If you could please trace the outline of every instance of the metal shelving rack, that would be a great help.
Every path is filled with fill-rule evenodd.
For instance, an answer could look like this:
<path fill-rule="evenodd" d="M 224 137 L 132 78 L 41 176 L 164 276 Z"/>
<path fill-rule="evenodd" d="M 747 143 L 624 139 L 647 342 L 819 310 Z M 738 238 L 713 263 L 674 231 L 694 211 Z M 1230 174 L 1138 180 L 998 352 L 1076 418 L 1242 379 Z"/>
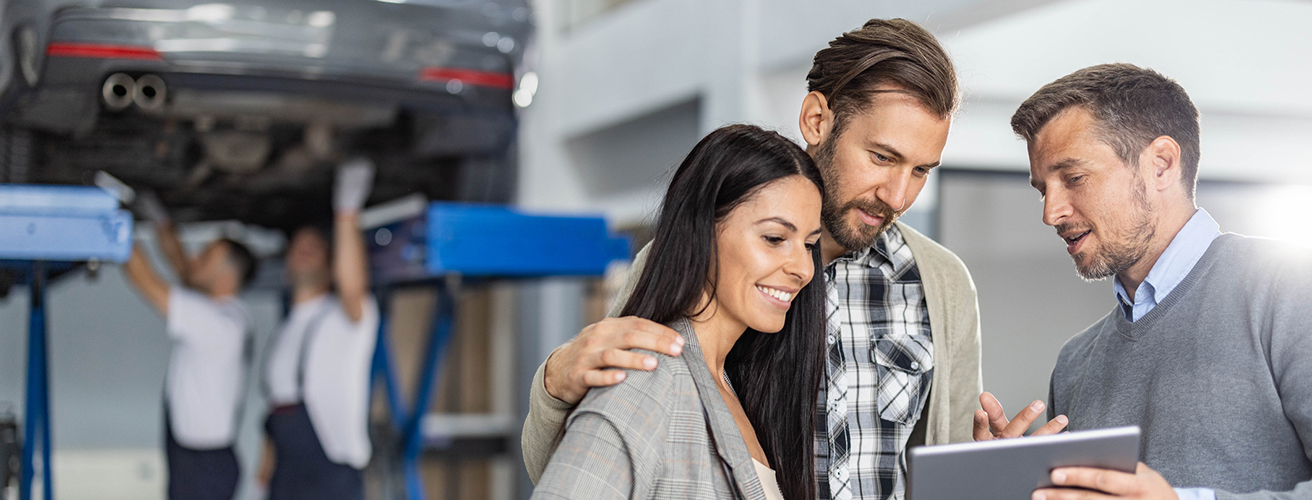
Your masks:
<path fill-rule="evenodd" d="M 442 203 L 431 203 L 422 214 L 365 230 L 376 293 L 385 316 L 380 322 L 372 372 L 375 381 L 380 381 L 386 396 L 391 431 L 396 435 L 396 457 L 404 485 L 404 499 L 417 500 L 426 499 L 418 464 L 423 452 L 448 450 L 461 439 L 500 438 L 515 434 L 515 418 L 503 415 L 449 415 L 428 413 L 447 351 L 451 343 L 462 284 L 473 281 L 524 280 L 561 276 L 601 276 L 611 261 L 629 258 L 629 239 L 609 234 L 603 217 L 530 215 L 501 206 Z M 437 288 L 437 301 L 415 393 L 407 402 L 401 393 L 388 337 L 387 296 L 393 289 L 410 286 L 431 286 Z"/>

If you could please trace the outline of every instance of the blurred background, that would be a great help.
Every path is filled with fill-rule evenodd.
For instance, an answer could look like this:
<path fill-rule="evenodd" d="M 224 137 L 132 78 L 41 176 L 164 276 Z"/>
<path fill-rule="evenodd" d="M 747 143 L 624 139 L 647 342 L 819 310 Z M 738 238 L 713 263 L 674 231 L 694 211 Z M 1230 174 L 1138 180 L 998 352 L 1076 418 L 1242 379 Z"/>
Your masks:
<path fill-rule="evenodd" d="M 904 17 L 933 30 L 956 63 L 965 97 L 939 168 L 904 220 L 957 253 L 969 267 L 979 292 L 985 385 L 1011 410 L 1047 396 L 1048 376 L 1064 341 L 1107 313 L 1114 304 L 1110 281 L 1087 283 L 1077 278 L 1055 232 L 1040 222 L 1041 202 L 1029 184 L 1026 150 L 1007 125 L 1014 109 L 1039 86 L 1087 65 L 1122 61 L 1152 68 L 1180 81 L 1203 114 L 1198 202 L 1228 231 L 1312 243 L 1312 52 L 1312 2 L 1297 0 L 286 0 L 244 3 L 205 3 L 181 0 L 0 0 L 0 183 L 87 184 L 96 169 L 160 193 L 192 250 L 220 234 L 240 237 L 267 260 L 257 286 L 246 294 L 261 347 L 283 316 L 279 261 L 289 223 L 328 215 L 333 158 L 366 153 L 380 166 L 370 206 L 410 199 L 504 204 L 535 213 L 601 215 L 610 228 L 643 244 L 669 173 L 702 135 L 726 123 L 758 123 L 799 141 L 797 118 L 812 55 L 834 37 L 875 17 Z M 616 264 L 603 276 L 476 281 L 460 285 L 454 334 L 436 376 L 436 393 L 424 413 L 418 469 L 427 498 L 524 499 L 532 491 L 517 450 L 529 379 L 549 351 L 602 315 L 625 267 Z M 158 499 L 164 484 L 160 399 L 169 346 L 163 323 L 126 285 L 115 265 L 65 275 L 50 288 L 50 361 L 56 497 L 63 499 Z M 396 286 L 390 291 L 388 336 L 403 394 L 416 392 L 440 291 L 426 286 Z M 22 421 L 29 294 L 17 284 L 0 292 L 0 421 Z M 252 381 L 238 445 L 244 471 L 239 499 L 262 498 L 254 479 L 265 403 Z M 368 473 L 370 498 L 402 498 L 388 428 L 389 410 L 379 397 L 375 459 Z M 373 248 L 392 241 L 371 228 Z M 138 230 L 138 239 L 151 248 L 150 231 Z"/>

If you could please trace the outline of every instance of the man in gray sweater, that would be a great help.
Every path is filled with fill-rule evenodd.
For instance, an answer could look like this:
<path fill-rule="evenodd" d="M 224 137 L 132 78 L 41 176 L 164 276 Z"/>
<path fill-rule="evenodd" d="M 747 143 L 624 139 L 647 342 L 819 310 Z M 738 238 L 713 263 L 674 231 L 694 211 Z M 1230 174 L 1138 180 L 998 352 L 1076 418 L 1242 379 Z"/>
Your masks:
<path fill-rule="evenodd" d="M 1066 415 L 1072 430 L 1138 425 L 1143 429 L 1141 462 L 1135 474 L 1087 468 L 1056 469 L 1051 476 L 1058 488 L 1036 490 L 1034 499 L 1100 498 L 1265 499 L 1312 499 L 1312 307 L 1312 252 L 1273 241 L 1221 233 L 1216 222 L 1193 202 L 1199 151 L 1198 112 L 1181 86 L 1158 73 L 1124 63 L 1087 67 L 1041 88 L 1013 115 L 1012 128 L 1028 142 L 1032 183 L 1044 199 L 1043 220 L 1062 237 L 1079 275 L 1087 280 L 1113 279 L 1118 307 L 1065 345 L 1052 375 L 1049 416 Z M 1027 413 L 1008 423 L 994 399 L 985 392 L 975 419 L 976 439 L 1012 436 L 998 429 L 1023 429 L 1034 417 Z"/>

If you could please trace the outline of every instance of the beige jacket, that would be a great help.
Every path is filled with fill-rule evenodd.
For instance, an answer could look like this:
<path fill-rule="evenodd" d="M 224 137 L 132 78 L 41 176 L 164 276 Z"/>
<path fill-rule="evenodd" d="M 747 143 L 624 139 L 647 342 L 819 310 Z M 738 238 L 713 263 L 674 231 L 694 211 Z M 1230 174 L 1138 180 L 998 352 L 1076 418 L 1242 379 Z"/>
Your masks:
<path fill-rule="evenodd" d="M 978 408 L 978 398 L 982 391 L 979 316 L 975 286 L 965 266 L 954 253 L 899 221 L 898 226 L 915 259 L 921 274 L 929 312 L 932 341 L 936 360 L 924 430 L 924 444 L 940 444 L 971 441 L 974 410 Z M 530 393 L 530 408 L 522 431 L 522 454 L 530 477 L 536 484 L 557 446 L 567 417 L 572 406 L 549 395 L 544 386 L 544 361 L 535 374 Z M 637 254 L 630 274 L 610 312 L 612 316 L 616 315 L 630 294 L 645 263 L 648 246 Z"/>

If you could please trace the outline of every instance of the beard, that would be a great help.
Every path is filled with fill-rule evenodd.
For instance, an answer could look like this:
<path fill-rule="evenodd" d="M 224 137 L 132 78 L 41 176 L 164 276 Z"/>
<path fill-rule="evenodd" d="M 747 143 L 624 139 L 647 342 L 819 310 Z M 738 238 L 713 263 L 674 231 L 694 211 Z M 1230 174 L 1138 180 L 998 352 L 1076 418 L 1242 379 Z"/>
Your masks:
<path fill-rule="evenodd" d="M 840 170 L 834 163 L 834 145 L 838 142 L 836 136 L 818 146 L 814 160 L 821 171 L 826 190 L 822 203 L 822 224 L 836 243 L 848 251 L 868 248 L 874 245 L 878 237 L 896 221 L 900 213 L 877 199 L 872 200 L 854 199 L 845 202 L 840 200 L 839 187 L 844 185 Z M 860 222 L 852 223 L 847 218 L 853 209 L 859 209 L 873 216 L 881 217 L 882 221 L 878 227 L 872 227 Z"/>
<path fill-rule="evenodd" d="M 1134 202 L 1125 217 L 1133 222 L 1127 237 L 1117 241 L 1102 239 L 1102 245 L 1087 265 L 1082 265 L 1077 254 L 1072 256 L 1075 264 L 1076 274 L 1087 282 L 1100 281 L 1125 271 L 1141 260 L 1148 252 L 1151 240 L 1155 234 L 1155 228 L 1151 214 L 1151 207 L 1146 195 L 1146 187 L 1137 175 L 1132 190 L 1134 197 Z M 1076 229 L 1076 225 L 1060 224 L 1056 227 L 1059 234 Z M 1087 227 L 1080 230 L 1092 230 Z"/>

